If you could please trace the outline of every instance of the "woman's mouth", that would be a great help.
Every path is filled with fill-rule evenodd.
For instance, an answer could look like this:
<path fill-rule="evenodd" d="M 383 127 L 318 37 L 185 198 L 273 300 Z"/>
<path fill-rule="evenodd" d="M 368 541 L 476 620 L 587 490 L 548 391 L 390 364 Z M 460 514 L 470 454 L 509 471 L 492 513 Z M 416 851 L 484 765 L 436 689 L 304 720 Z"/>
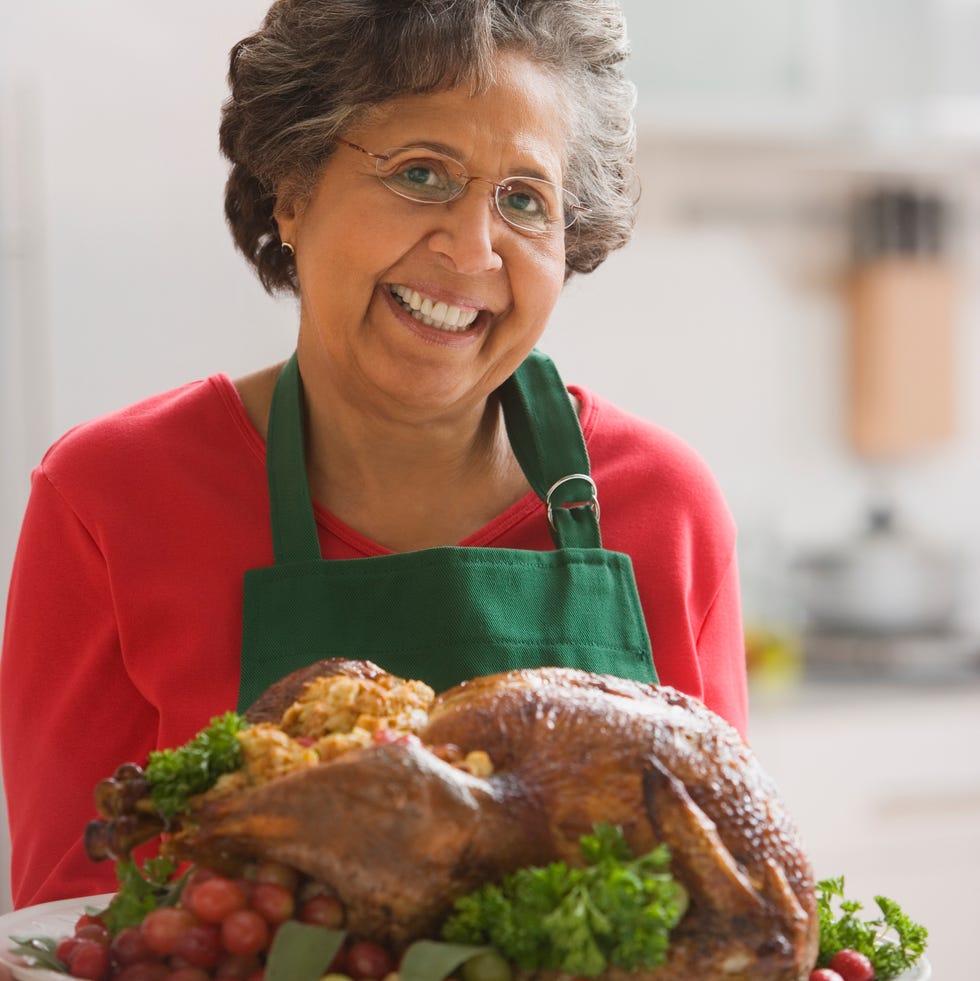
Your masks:
<path fill-rule="evenodd" d="M 479 316 L 480 311 L 472 308 L 463 308 L 425 297 L 409 287 L 395 284 L 390 287 L 390 292 L 399 304 L 415 319 L 426 326 L 451 333 L 461 333 L 467 330 Z"/>

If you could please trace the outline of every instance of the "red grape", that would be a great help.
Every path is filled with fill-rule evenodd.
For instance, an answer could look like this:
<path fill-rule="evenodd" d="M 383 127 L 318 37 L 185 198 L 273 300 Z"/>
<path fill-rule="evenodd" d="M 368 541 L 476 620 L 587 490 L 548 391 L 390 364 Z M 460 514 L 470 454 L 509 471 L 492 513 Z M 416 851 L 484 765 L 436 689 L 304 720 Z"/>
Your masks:
<path fill-rule="evenodd" d="M 55 955 L 61 962 L 67 965 L 69 963 L 72 952 L 79 942 L 77 937 L 72 936 L 61 939 L 56 948 Z"/>
<path fill-rule="evenodd" d="M 862 953 L 856 950 L 845 948 L 834 955 L 830 962 L 830 968 L 835 971 L 846 981 L 874 981 L 875 971 L 870 959 Z"/>
<path fill-rule="evenodd" d="M 221 941 L 225 949 L 233 954 L 250 955 L 255 954 L 267 947 L 269 940 L 269 930 L 265 919 L 255 910 L 243 909 L 234 911 L 223 920 L 220 929 Z"/>
<path fill-rule="evenodd" d="M 175 956 L 190 965 L 208 968 L 215 967 L 221 959 L 223 952 L 220 929 L 214 924 L 197 923 L 189 927 L 178 939 L 173 952 Z"/>
<path fill-rule="evenodd" d="M 149 947 L 139 927 L 132 926 L 120 930 L 112 940 L 110 950 L 114 961 L 121 966 L 155 959 L 157 955 Z"/>
<path fill-rule="evenodd" d="M 358 981 L 362 979 L 375 979 L 379 981 L 395 970 L 396 965 L 393 957 L 386 949 L 374 943 L 367 941 L 358 941 L 351 945 L 347 952 L 347 966 L 349 976 Z"/>
<path fill-rule="evenodd" d="M 257 882 L 253 889 L 250 902 L 251 907 L 270 923 L 277 924 L 284 922 L 292 917 L 295 911 L 295 900 L 292 892 L 283 885 L 271 882 Z"/>
<path fill-rule="evenodd" d="M 345 912 L 342 904 L 336 896 L 326 895 L 318 895 L 312 897 L 304 902 L 299 909 L 299 918 L 302 922 L 335 929 L 343 925 L 345 918 Z"/>
<path fill-rule="evenodd" d="M 108 973 L 110 962 L 109 950 L 106 945 L 93 940 L 79 939 L 71 954 L 68 962 L 70 971 L 73 977 L 87 981 L 104 981 Z"/>
<path fill-rule="evenodd" d="M 79 939 L 85 939 L 94 941 L 104 946 L 108 946 L 112 938 L 110 932 L 106 926 L 100 922 L 91 922 L 76 928 L 75 937 Z"/>
<path fill-rule="evenodd" d="M 193 914 L 206 923 L 220 924 L 230 912 L 244 908 L 247 902 L 245 893 L 237 882 L 221 876 L 215 876 L 195 885 L 190 894 L 184 901 L 186 906 Z"/>
<path fill-rule="evenodd" d="M 76 921 L 74 929 L 75 935 L 78 935 L 79 930 L 87 926 L 94 925 L 105 926 L 104 922 L 99 915 L 85 914 L 81 914 Z"/>
<path fill-rule="evenodd" d="M 147 945 L 151 950 L 160 955 L 168 955 L 174 952 L 180 938 L 196 921 L 192 913 L 185 909 L 173 907 L 165 907 L 154 910 L 147 914 L 140 926 L 140 930 Z"/>
<path fill-rule="evenodd" d="M 282 886 L 291 892 L 295 892 L 299 884 L 299 874 L 296 869 L 282 863 L 271 861 L 263 861 L 257 867 L 255 873 L 255 883 L 274 883 Z"/>

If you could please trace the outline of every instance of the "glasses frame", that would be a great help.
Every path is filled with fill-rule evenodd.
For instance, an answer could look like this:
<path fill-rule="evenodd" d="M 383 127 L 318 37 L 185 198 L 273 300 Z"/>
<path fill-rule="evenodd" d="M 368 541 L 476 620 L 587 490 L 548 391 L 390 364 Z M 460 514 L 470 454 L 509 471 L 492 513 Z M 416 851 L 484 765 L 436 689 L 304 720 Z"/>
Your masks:
<path fill-rule="evenodd" d="M 561 185 L 541 178 L 518 175 L 510 175 L 499 182 L 488 178 L 467 174 L 459 161 L 443 153 L 423 147 L 402 147 L 392 148 L 382 153 L 374 152 L 336 135 L 334 141 L 363 154 L 375 160 L 376 175 L 381 183 L 390 191 L 403 199 L 426 205 L 447 204 L 461 197 L 471 182 L 477 181 L 489 184 L 492 188 L 490 195 L 496 213 L 511 227 L 525 234 L 538 236 L 550 234 L 551 228 L 535 228 L 519 224 L 505 215 L 500 205 L 499 195 L 511 189 L 510 182 L 523 180 L 552 187 L 558 190 L 562 199 L 568 201 L 568 206 L 565 210 L 564 223 L 556 220 L 553 224 L 565 231 L 573 226 L 581 214 L 588 213 L 591 209 L 580 203 L 576 195 Z M 381 170 L 383 164 L 391 160 L 394 152 L 414 149 L 451 162 L 459 168 L 459 189 L 451 196 L 442 201 L 421 198 L 410 195 L 388 183 L 388 178 Z"/>

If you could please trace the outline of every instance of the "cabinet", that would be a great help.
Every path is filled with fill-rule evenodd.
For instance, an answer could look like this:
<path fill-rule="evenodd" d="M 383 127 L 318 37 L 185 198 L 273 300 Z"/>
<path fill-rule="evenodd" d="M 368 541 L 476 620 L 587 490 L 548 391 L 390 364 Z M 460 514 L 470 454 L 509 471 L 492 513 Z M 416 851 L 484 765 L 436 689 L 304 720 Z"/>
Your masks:
<path fill-rule="evenodd" d="M 898 901 L 910 916 L 930 928 L 929 956 L 936 981 L 973 981 L 978 975 L 976 882 L 980 868 L 980 761 L 975 750 L 980 741 L 980 681 L 956 688 L 861 685 L 845 686 L 808 684 L 777 703 L 754 703 L 750 731 L 752 747 L 776 782 L 801 831 L 818 878 L 845 875 L 847 893 L 864 904 L 866 913 L 878 914 L 872 897 L 880 893 Z"/>

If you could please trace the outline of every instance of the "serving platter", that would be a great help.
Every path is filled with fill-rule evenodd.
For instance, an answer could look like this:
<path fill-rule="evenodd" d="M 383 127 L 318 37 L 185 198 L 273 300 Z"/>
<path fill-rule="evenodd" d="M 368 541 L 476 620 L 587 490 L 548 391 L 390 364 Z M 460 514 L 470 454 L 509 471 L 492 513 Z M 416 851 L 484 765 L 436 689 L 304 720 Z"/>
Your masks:
<path fill-rule="evenodd" d="M 10 937 L 44 936 L 58 938 L 72 933 L 78 917 L 88 909 L 101 910 L 107 906 L 113 894 L 109 893 L 77 899 L 56 901 L 32 907 L 28 907 L 0 916 L 0 964 L 5 965 L 17 981 L 71 981 L 71 976 L 43 968 L 30 966 L 17 954 L 11 951 Z M 932 975 L 931 968 L 926 958 L 922 958 L 915 966 L 897 977 L 894 981 L 930 981 Z"/>
<path fill-rule="evenodd" d="M 10 912 L 0 917 L 0 963 L 6 966 L 17 981 L 67 981 L 68 975 L 42 968 L 27 965 L 22 958 L 11 950 L 10 937 L 45 936 L 59 938 L 72 933 L 78 917 L 89 908 L 100 910 L 107 906 L 113 895 L 109 893 L 78 899 L 55 901 Z"/>

